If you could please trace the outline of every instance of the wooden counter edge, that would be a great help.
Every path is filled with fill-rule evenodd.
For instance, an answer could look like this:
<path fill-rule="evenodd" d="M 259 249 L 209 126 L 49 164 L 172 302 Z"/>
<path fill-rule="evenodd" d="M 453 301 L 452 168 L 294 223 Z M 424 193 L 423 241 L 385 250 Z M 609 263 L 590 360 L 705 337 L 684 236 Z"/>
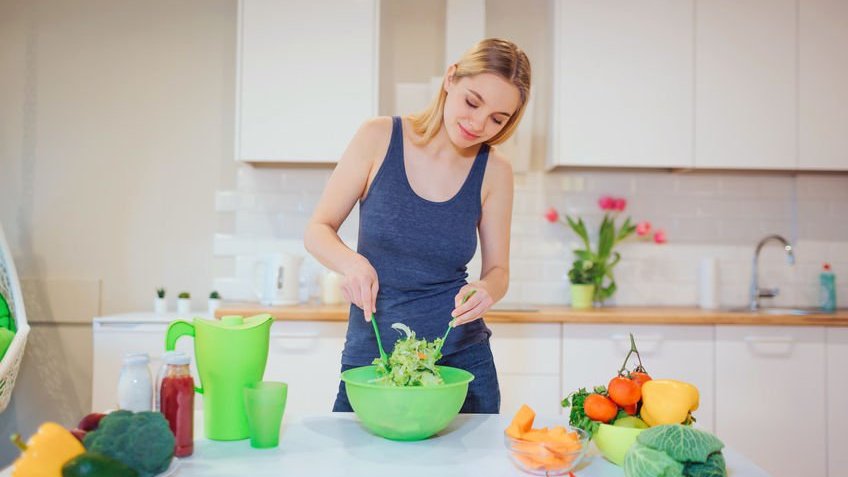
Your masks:
<path fill-rule="evenodd" d="M 848 327 L 848 309 L 842 309 L 833 314 L 799 315 L 777 315 L 715 310 L 704 310 L 692 307 L 612 307 L 584 310 L 579 310 L 561 306 L 540 306 L 509 310 L 497 310 L 486 313 L 485 320 L 492 323 L 577 323 L 632 324 L 707 325 L 745 325 L 796 326 L 825 326 Z M 215 313 L 216 318 L 227 315 L 249 316 L 268 312 L 277 320 L 310 321 L 347 321 L 349 305 L 320 305 L 264 306 L 253 303 L 225 303 Z"/>

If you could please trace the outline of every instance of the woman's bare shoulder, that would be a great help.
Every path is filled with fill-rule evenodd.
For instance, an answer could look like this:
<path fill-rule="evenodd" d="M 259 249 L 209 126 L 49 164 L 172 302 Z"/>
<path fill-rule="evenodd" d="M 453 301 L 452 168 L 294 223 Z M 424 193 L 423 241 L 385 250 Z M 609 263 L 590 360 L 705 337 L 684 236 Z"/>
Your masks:
<path fill-rule="evenodd" d="M 368 118 L 361 124 L 351 140 L 345 153 L 342 157 L 342 162 L 349 162 L 353 164 L 359 164 L 372 169 L 374 164 L 385 153 L 391 138 L 392 121 L 391 117 L 381 117 Z"/>
<path fill-rule="evenodd" d="M 491 147 L 486 168 L 486 181 L 495 184 L 499 185 L 505 182 L 513 183 L 513 169 L 510 160 L 495 147 Z"/>
<path fill-rule="evenodd" d="M 359 139 L 367 141 L 373 144 L 380 141 L 387 141 L 390 137 L 393 125 L 392 121 L 392 117 L 386 116 L 379 116 L 368 119 L 362 123 L 357 134 Z"/>

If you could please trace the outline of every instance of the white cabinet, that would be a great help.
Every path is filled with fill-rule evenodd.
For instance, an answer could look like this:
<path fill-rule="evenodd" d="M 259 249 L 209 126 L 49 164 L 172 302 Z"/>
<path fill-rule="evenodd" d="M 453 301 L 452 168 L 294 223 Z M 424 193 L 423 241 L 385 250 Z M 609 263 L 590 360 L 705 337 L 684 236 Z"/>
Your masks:
<path fill-rule="evenodd" d="M 265 380 L 282 381 L 288 383 L 287 410 L 299 413 L 325 413 L 331 411 L 337 394 L 340 377 L 341 357 L 347 326 L 347 322 L 287 321 L 275 321 L 272 327 L 268 361 L 265 373 Z"/>
<path fill-rule="evenodd" d="M 554 323 L 487 323 L 493 333 L 491 344 L 498 376 L 501 395 L 501 414 L 514 415 L 521 405 L 526 403 L 542 416 L 554 416 L 561 412 L 562 389 L 560 385 L 560 324 Z"/>
<path fill-rule="evenodd" d="M 695 168 L 760 169 L 795 169 L 797 165 L 797 72 L 796 49 L 798 45 L 796 18 L 797 0 L 713 0 L 698 3 L 695 32 Z"/>
<path fill-rule="evenodd" d="M 848 366 L 848 328 L 828 328 L 827 332 L 827 381 L 827 437 L 828 477 L 843 475 L 848 467 L 848 435 L 846 431 L 848 427 L 848 407 L 844 396 L 848 396 L 848 375 L 845 370 Z"/>
<path fill-rule="evenodd" d="M 826 447 L 825 330 L 819 327 L 717 326 L 716 333 L 716 433 L 728 446 L 742 453 L 775 477 L 822 476 L 826 473 Z"/>
<path fill-rule="evenodd" d="M 548 165 L 606 166 L 691 167 L 693 140 L 693 0 L 656 0 L 593 2 L 581 0 L 555 1 L 554 86 L 552 150 Z"/>
<path fill-rule="evenodd" d="M 697 427 L 713 432 L 715 415 L 713 404 L 715 400 L 714 361 L 714 328 L 710 326 L 668 326 L 609 324 L 564 324 L 562 356 L 563 389 L 566 394 L 583 387 L 590 389 L 597 385 L 606 385 L 618 372 L 630 348 L 629 333 L 633 334 L 642 359 L 642 364 L 654 379 L 673 379 L 691 383 L 699 389 L 701 405 L 695 413 Z M 637 362 L 634 354 L 628 363 L 628 368 L 632 369 Z"/>
<path fill-rule="evenodd" d="M 848 170 L 848 86 L 848 39 L 848 2 L 841 0 L 804 0 L 799 3 L 799 169 Z"/>
<path fill-rule="evenodd" d="M 336 162 L 360 124 L 377 112 L 379 0 L 240 0 L 239 5 L 237 79 L 236 159 L 254 162 L 272 161 L 293 162 Z"/>

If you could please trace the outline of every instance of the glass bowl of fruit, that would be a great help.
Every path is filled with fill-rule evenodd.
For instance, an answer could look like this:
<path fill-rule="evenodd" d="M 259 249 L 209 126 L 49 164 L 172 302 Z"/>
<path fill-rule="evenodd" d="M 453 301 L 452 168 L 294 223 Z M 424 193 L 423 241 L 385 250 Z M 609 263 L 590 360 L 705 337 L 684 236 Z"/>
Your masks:
<path fill-rule="evenodd" d="M 567 474 L 578 466 L 584 457 L 589 444 L 589 435 L 581 429 L 569 426 L 564 418 L 556 419 L 540 419 L 531 419 L 528 427 L 526 419 L 523 425 L 510 425 L 504 433 L 504 442 L 511 460 L 517 468 L 532 475 L 553 476 L 559 476 Z"/>

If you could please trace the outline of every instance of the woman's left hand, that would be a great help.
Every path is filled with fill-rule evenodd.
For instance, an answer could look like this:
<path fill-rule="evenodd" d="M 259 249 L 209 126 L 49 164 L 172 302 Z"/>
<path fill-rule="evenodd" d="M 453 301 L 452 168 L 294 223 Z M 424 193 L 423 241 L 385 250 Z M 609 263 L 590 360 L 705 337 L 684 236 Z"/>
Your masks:
<path fill-rule="evenodd" d="M 451 314 L 454 318 L 452 322 L 454 327 L 479 319 L 489 310 L 494 303 L 494 300 L 486 289 L 483 283 L 478 281 L 463 286 L 455 297 L 455 308 Z M 463 303 L 463 299 L 472 292 L 474 293 Z"/>

